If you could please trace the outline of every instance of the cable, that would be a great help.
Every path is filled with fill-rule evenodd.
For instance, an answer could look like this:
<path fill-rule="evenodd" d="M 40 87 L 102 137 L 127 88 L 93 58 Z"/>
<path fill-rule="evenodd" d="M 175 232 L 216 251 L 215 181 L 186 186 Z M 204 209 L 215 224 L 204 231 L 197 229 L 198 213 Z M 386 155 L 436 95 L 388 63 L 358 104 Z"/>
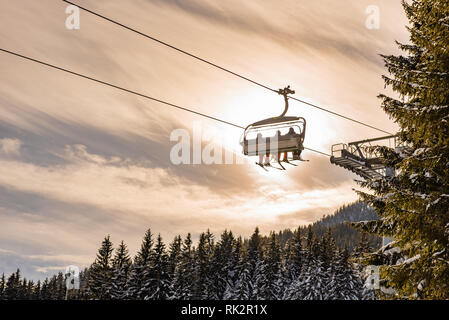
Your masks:
<path fill-rule="evenodd" d="M 321 110 L 340 117 L 345 119 L 362 125 L 381 132 L 385 133 L 389 135 L 393 135 L 393 134 L 384 130 L 362 122 L 355 119 L 350 118 L 341 114 L 328 110 L 313 104 L 297 98 L 290 96 L 289 97 L 289 98 Z"/>
<path fill-rule="evenodd" d="M 75 6 L 84 11 L 108 21 L 119 26 L 136 33 L 140 35 L 172 49 L 189 56 L 200 61 L 226 72 L 243 79 L 257 85 L 271 91 L 276 92 L 278 91 L 264 85 L 260 83 L 238 74 L 230 70 L 220 66 L 207 60 L 190 53 L 186 51 L 169 44 L 163 41 L 146 34 L 123 24 L 107 17 L 76 4 L 66 0 L 62 0 L 62 1 Z"/>
<path fill-rule="evenodd" d="M 61 71 L 95 82 L 129 93 L 154 101 L 188 112 L 222 123 L 239 128 L 244 130 L 246 128 L 239 125 L 214 117 L 208 115 L 188 108 L 182 107 L 172 103 L 168 102 L 128 89 L 100 80 L 66 69 L 55 65 L 14 52 L 1 48 L 0 47 L 0 51 L 19 57 L 23 59 L 27 60 Z M 330 155 L 320 151 L 305 147 L 305 149 L 330 157 Z"/>
<path fill-rule="evenodd" d="M 226 68 L 220 66 L 207 60 L 186 51 L 168 43 L 147 34 L 125 25 L 117 21 L 107 17 L 101 14 L 81 6 L 77 4 L 67 0 L 61 0 L 64 2 L 75 6 L 82 10 L 128 30 L 136 33 L 142 36 L 179 52 L 193 58 L 240 78 L 247 81 L 266 89 L 270 91 L 278 93 L 278 91 L 251 79 L 241 75 Z M 311 103 L 305 101 L 292 96 L 287 96 L 289 98 L 331 114 L 367 127 L 387 134 L 392 135 L 391 133 L 355 119 L 349 117 L 327 109 Z"/>
<path fill-rule="evenodd" d="M 329 157 L 333 157 L 330 154 L 320 151 L 310 148 L 306 147 L 303 148 L 313 152 Z"/>
<path fill-rule="evenodd" d="M 98 83 L 118 89 L 132 94 L 158 102 L 164 104 L 186 111 L 220 122 L 233 126 L 244 129 L 243 127 L 234 124 L 211 116 L 192 110 L 155 98 L 124 88 L 119 86 L 96 79 L 88 76 L 83 75 L 79 73 L 66 69 L 32 58 L 13 52 L 0 48 L 0 52 L 1 51 L 32 61 L 46 66 L 78 76 Z"/>

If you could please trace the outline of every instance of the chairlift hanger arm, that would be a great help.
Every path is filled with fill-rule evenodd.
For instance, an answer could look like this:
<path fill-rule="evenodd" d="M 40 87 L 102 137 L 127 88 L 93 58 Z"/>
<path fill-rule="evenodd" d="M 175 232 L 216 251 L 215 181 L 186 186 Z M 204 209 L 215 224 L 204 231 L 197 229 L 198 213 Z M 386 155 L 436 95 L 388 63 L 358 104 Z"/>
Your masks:
<path fill-rule="evenodd" d="M 283 89 L 279 89 L 278 92 L 279 95 L 283 95 L 285 103 L 285 108 L 283 112 L 279 117 L 284 117 L 288 110 L 288 95 L 291 94 L 295 94 L 295 91 L 290 89 L 290 86 L 288 86 Z"/>

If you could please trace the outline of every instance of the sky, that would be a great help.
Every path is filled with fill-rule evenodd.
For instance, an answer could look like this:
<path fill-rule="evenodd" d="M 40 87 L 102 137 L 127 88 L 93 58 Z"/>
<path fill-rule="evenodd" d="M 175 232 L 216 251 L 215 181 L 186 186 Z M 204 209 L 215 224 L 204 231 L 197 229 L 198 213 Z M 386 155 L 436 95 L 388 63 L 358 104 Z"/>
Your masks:
<path fill-rule="evenodd" d="M 107 87 L 0 52 L 0 272 L 11 273 L 19 266 L 28 279 L 41 279 L 70 265 L 84 267 L 92 263 L 103 238 L 109 234 L 115 246 L 123 239 L 134 255 L 148 227 L 168 243 L 178 234 L 185 236 L 189 231 L 196 240 L 200 233 L 209 229 L 218 236 L 225 228 L 246 237 L 258 226 L 262 233 L 309 224 L 355 200 L 356 176 L 330 164 L 329 158 L 306 150 L 302 156 L 309 160 L 287 170 L 263 172 L 251 159 L 243 163 L 225 164 L 172 164 L 170 152 L 178 142 L 169 140 L 174 130 L 184 129 L 191 137 L 201 137 L 200 147 L 235 152 L 235 162 L 243 162 L 239 142 L 242 130 Z M 210 0 L 78 0 L 77 3 L 275 89 L 291 85 L 299 98 L 392 132 L 398 127 L 381 111 L 378 93 L 389 93 L 380 77 L 385 71 L 380 54 L 398 54 L 394 40 L 407 43 L 406 19 L 399 0 L 304 0 L 264 1 Z M 57 0 L 0 0 L 0 47 L 32 57 L 243 126 L 283 112 L 283 99 L 274 93 L 202 63 L 82 11 L 79 29 L 66 29 L 67 4 Z M 329 153 L 332 144 L 382 136 L 379 132 L 334 116 L 292 100 L 288 114 L 307 118 L 306 146 Z M 367 8 L 372 5 L 379 7 L 379 29 L 366 28 Z M 192 147 L 193 141 L 187 141 L 184 147 Z"/>

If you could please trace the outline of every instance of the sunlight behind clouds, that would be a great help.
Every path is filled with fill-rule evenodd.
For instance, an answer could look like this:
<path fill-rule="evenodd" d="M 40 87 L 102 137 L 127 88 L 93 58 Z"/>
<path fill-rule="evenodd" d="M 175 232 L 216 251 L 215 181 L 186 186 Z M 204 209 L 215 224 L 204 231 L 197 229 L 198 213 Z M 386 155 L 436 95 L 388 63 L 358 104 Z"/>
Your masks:
<path fill-rule="evenodd" d="M 36 275 L 65 264 L 91 262 L 102 237 L 108 234 L 118 241 L 122 239 L 135 251 L 147 227 L 162 234 L 167 242 L 175 235 L 191 232 L 196 236 L 208 228 L 217 233 L 227 229 L 247 237 L 257 225 L 264 232 L 310 223 L 355 199 L 353 175 L 330 164 L 328 158 L 305 150 L 303 156 L 310 160 L 286 171 L 265 172 L 250 160 L 240 165 L 173 165 L 170 161 L 170 133 L 176 128 L 186 129 L 190 134 L 198 121 L 211 138 L 201 144 L 214 143 L 241 155 L 239 141 L 242 130 L 66 74 L 0 52 L 0 218 L 0 254 L 15 262 L 26 264 L 28 274 Z M 291 84 L 298 98 L 392 131 L 397 127 L 383 114 L 376 97 L 383 89 L 381 74 L 385 72 L 378 53 L 395 53 L 394 40 L 406 41 L 405 19 L 399 1 L 376 0 L 324 1 L 208 1 L 140 0 L 125 2 L 120 0 L 82 1 L 82 5 L 277 90 Z M 281 96 L 195 60 L 84 12 L 79 30 L 66 30 L 66 3 L 50 0 L 0 1 L 2 10 L 0 22 L 0 47 L 14 51 L 242 126 L 280 114 L 285 106 Z M 291 100 L 288 114 L 307 118 L 306 146 L 328 153 L 332 144 L 376 136 L 377 132 Z M 379 5 L 382 15 L 381 30 L 372 31 L 365 28 L 365 7 L 372 4 Z M 0 259 L 0 272 L 10 272 L 11 266 Z"/>

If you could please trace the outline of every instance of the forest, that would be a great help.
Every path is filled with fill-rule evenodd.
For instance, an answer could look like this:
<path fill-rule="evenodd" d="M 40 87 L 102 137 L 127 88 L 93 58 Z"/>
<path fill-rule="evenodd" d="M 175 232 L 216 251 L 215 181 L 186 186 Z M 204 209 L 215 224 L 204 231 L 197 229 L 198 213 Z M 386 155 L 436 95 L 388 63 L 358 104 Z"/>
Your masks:
<path fill-rule="evenodd" d="M 25 279 L 19 270 L 0 279 L 0 299 L 53 299 L 102 299 L 150 300 L 171 299 L 244 299 L 290 300 L 379 299 L 449 299 L 449 55 L 449 4 L 447 0 L 412 0 L 401 2 L 408 20 L 407 29 L 411 40 L 406 43 L 396 42 L 402 54 L 381 56 L 389 74 L 383 76 L 384 83 L 391 91 L 390 97 L 383 93 L 378 96 L 382 110 L 399 126 L 395 136 L 402 144 L 401 149 L 378 146 L 369 147 L 379 153 L 378 160 L 392 173 L 375 179 L 357 180 L 362 190 L 356 190 L 362 202 L 342 208 L 336 213 L 307 226 L 261 235 L 257 227 L 249 239 L 237 236 L 230 230 L 224 230 L 218 238 L 208 230 L 200 234 L 195 245 L 190 233 L 183 237 L 177 236 L 167 246 L 160 235 L 154 236 L 149 228 L 135 257 L 131 257 L 127 246 L 123 241 L 114 247 L 108 234 L 103 240 L 94 261 L 79 274 L 80 289 L 66 291 L 66 275 L 62 273 L 38 282 Z M 386 297 L 365 287 L 364 267 L 373 265 L 379 266 L 382 281 L 390 290 Z M 381 237 L 390 237 L 392 242 L 380 248 Z"/>
<path fill-rule="evenodd" d="M 257 227 L 249 240 L 234 236 L 233 231 L 224 231 L 217 240 L 209 231 L 200 234 L 196 247 L 189 233 L 183 240 L 179 235 L 167 246 L 160 235 L 154 237 L 150 229 L 146 231 L 140 249 L 132 259 L 126 245 L 122 240 L 115 249 L 109 236 L 105 237 L 92 264 L 79 273 L 79 290 L 67 290 L 66 281 L 71 280 L 61 272 L 48 279 L 35 282 L 21 277 L 20 269 L 6 278 L 4 274 L 0 280 L 0 298 L 6 300 L 23 299 L 28 300 L 96 299 L 107 300 L 111 299 L 150 300 L 173 299 L 268 300 L 375 299 L 374 292 L 365 287 L 362 267 L 356 263 L 358 257 L 373 250 L 368 237 L 351 227 L 353 234 L 348 237 L 345 245 L 338 246 L 333 235 L 347 220 L 349 215 L 358 220 L 369 215 L 368 210 L 355 214 L 355 210 L 366 209 L 366 205 L 356 203 L 339 210 L 333 217 L 335 224 L 328 224 L 325 232 L 321 234 L 323 227 L 319 222 L 312 225 L 301 227 L 293 231 L 287 230 L 277 233 L 271 232 L 269 236 L 262 236 Z M 351 242 L 356 237 L 358 242 L 355 247 Z M 355 248 L 350 251 L 348 244 Z"/>

